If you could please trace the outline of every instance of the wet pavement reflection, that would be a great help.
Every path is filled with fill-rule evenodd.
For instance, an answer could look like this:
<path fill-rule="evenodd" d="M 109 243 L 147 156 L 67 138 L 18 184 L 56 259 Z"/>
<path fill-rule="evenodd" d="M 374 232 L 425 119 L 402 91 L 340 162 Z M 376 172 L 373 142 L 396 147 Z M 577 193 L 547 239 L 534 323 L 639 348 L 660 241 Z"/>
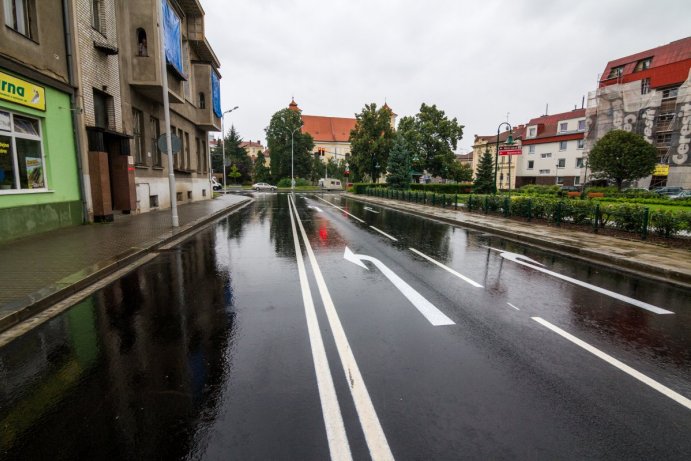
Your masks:
<path fill-rule="evenodd" d="M 219 268 L 214 245 L 215 233 L 203 232 L 176 249 L 163 252 L 157 259 L 131 273 L 49 322 L 4 347 L 0 361 L 0 459 L 179 459 L 194 451 L 195 432 L 203 430 L 205 420 L 213 420 L 217 409 L 220 387 L 227 372 L 227 351 L 234 328 L 233 293 L 228 272 Z M 238 219 L 230 219 L 225 226 L 229 238 L 234 238 L 242 231 Z"/>

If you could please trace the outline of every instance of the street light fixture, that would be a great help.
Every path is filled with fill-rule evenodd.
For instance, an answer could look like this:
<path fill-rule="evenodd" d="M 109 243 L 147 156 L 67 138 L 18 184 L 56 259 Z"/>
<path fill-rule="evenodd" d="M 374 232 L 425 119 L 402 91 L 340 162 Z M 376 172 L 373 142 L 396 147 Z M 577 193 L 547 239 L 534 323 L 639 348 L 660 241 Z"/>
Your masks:
<path fill-rule="evenodd" d="M 498 193 L 497 192 L 497 179 L 498 167 L 499 145 L 499 140 L 500 130 L 503 125 L 507 125 L 509 130 L 509 134 L 506 142 L 504 143 L 507 145 L 514 145 L 512 134 L 512 129 L 511 125 L 507 122 L 503 122 L 498 125 L 497 131 L 495 151 L 495 162 L 494 185 L 494 194 Z M 510 177 L 509 182 L 510 184 Z"/>
<path fill-rule="evenodd" d="M 240 107 L 236 106 L 235 107 L 224 112 L 223 112 L 221 117 L 222 121 L 222 137 L 221 141 L 222 147 L 223 172 L 223 189 L 225 195 L 227 193 L 226 188 L 226 155 L 224 145 L 225 134 L 224 123 L 224 118 L 225 114 L 232 112 Z"/>

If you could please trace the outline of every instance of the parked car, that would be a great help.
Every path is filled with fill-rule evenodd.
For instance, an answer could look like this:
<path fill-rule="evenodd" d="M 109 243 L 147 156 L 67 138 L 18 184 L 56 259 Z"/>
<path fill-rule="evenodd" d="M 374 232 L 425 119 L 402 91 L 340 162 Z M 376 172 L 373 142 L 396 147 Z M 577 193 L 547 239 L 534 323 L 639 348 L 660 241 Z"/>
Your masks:
<path fill-rule="evenodd" d="M 661 187 L 653 190 L 656 193 L 660 195 L 667 195 L 665 196 L 675 195 L 681 193 L 684 189 L 681 187 Z"/>
<path fill-rule="evenodd" d="M 222 190 L 223 187 L 222 184 L 220 184 L 216 178 L 212 176 L 211 178 L 211 182 L 212 188 L 214 191 L 218 191 Z"/>
<path fill-rule="evenodd" d="M 679 200 L 687 199 L 691 199 L 691 190 L 684 190 L 677 194 L 672 195 L 668 195 L 670 199 Z"/>
<path fill-rule="evenodd" d="M 264 190 L 276 191 L 277 187 L 273 185 L 267 183 L 259 182 L 261 183 L 256 183 L 252 185 L 252 189 L 253 189 L 257 191 Z"/>
<path fill-rule="evenodd" d="M 561 191 L 568 192 L 580 192 L 581 190 L 581 188 L 577 186 L 562 186 L 561 189 Z"/>
<path fill-rule="evenodd" d="M 332 178 L 321 178 L 318 182 L 319 188 L 323 190 L 342 190 L 343 188 L 340 180 Z"/>

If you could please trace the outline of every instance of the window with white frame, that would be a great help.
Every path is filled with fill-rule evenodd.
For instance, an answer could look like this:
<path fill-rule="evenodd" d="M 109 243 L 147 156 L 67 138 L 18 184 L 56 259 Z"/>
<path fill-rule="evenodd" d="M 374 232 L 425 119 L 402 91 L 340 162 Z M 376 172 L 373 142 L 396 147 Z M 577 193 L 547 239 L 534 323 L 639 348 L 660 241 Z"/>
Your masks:
<path fill-rule="evenodd" d="M 551 158 L 552 156 L 552 154 L 550 153 L 542 153 L 541 156 L 541 158 Z"/>
<path fill-rule="evenodd" d="M 574 160 L 576 160 L 575 164 L 576 168 L 583 168 L 584 164 L 583 158 L 577 158 Z"/>
<path fill-rule="evenodd" d="M 36 17 L 36 10 L 34 0 L 3 0 L 4 6 L 4 10 L 5 24 L 12 29 L 21 34 L 31 39 L 36 40 L 37 36 Z"/>
<path fill-rule="evenodd" d="M 558 158 L 557 168 L 565 168 L 566 164 L 566 159 L 564 158 L 560 158 L 559 160 Z"/>
<path fill-rule="evenodd" d="M 650 78 L 646 78 L 641 80 L 641 94 L 646 94 L 650 92 L 650 87 L 651 83 Z"/>
<path fill-rule="evenodd" d="M 584 139 L 578 139 L 577 142 L 577 148 L 580 149 L 584 149 L 585 141 Z"/>
<path fill-rule="evenodd" d="M 586 125 L 586 121 L 584 120 L 579 120 L 578 123 L 578 131 L 585 131 Z"/>
<path fill-rule="evenodd" d="M 528 163 L 527 169 L 531 170 L 534 169 L 534 160 L 529 160 Z"/>
<path fill-rule="evenodd" d="M 531 154 L 535 154 L 535 145 L 530 145 L 528 149 L 528 153 Z"/>
<path fill-rule="evenodd" d="M 564 183 L 564 179 L 563 177 L 557 176 L 556 182 L 559 186 L 560 185 Z"/>
<path fill-rule="evenodd" d="M 0 110 L 0 194 L 12 190 L 23 190 L 46 189 L 44 159 L 40 120 L 6 111 Z"/>
<path fill-rule="evenodd" d="M 567 141 L 560 141 L 559 146 L 559 150 L 562 151 L 567 149 Z"/>
<path fill-rule="evenodd" d="M 564 132 L 568 131 L 568 122 L 564 122 L 560 123 L 560 132 Z"/>
<path fill-rule="evenodd" d="M 540 169 L 539 172 L 539 174 L 544 175 L 546 175 L 550 174 L 550 169 Z"/>
<path fill-rule="evenodd" d="M 530 127 L 528 131 L 528 137 L 530 138 L 534 138 L 536 135 L 536 127 Z"/>
<path fill-rule="evenodd" d="M 580 185 L 580 178 L 581 177 L 577 176 L 575 177 L 574 178 L 574 184 L 575 186 Z"/>

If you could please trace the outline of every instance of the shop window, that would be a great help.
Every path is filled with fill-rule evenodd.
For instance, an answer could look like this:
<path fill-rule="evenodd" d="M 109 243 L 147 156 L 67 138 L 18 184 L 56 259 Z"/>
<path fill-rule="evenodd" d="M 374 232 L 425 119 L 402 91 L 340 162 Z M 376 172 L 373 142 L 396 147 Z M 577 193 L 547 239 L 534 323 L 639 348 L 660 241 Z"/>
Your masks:
<path fill-rule="evenodd" d="M 136 32 L 137 36 L 137 56 L 142 57 L 148 57 L 148 49 L 147 36 L 146 31 L 142 28 L 138 28 Z"/>
<path fill-rule="evenodd" d="M 42 189 L 46 188 L 43 150 L 39 120 L 0 110 L 0 194 L 9 190 L 23 190 Z"/>
<path fill-rule="evenodd" d="M 4 8 L 5 24 L 17 32 L 31 39 L 36 40 L 37 36 L 35 0 L 3 0 Z"/>

